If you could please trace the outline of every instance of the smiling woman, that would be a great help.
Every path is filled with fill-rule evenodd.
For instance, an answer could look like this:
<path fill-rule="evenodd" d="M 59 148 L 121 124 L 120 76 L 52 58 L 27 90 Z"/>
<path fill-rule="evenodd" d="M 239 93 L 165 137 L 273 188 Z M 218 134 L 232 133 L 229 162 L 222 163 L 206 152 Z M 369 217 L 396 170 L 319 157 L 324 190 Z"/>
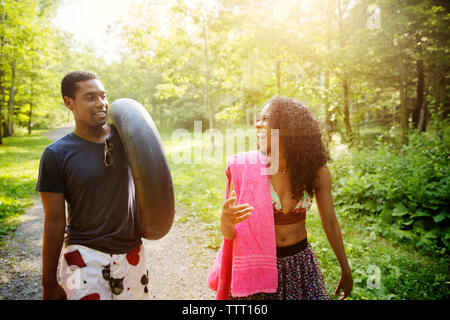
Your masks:
<path fill-rule="evenodd" d="M 275 96 L 263 107 L 258 122 L 254 125 L 258 131 L 260 153 L 255 155 L 266 158 L 267 163 L 278 162 L 280 171 L 268 174 L 261 174 L 261 169 L 242 158 L 250 158 L 252 153 L 240 153 L 235 156 L 242 161 L 227 161 L 227 198 L 222 208 L 220 228 L 224 238 L 222 246 L 208 279 L 209 287 L 217 292 L 217 299 L 268 299 L 329 299 L 315 253 L 307 239 L 307 233 L 305 223 L 306 214 L 312 204 L 312 198 L 315 197 L 324 231 L 341 267 L 341 273 L 335 293 L 336 296 L 342 289 L 341 300 L 349 296 L 353 285 L 351 270 L 346 255 L 339 225 L 333 208 L 330 173 L 326 165 L 329 159 L 328 152 L 322 140 L 318 122 L 304 105 L 294 99 L 279 96 Z M 270 137 L 275 129 L 279 131 L 281 140 L 273 142 Z M 281 151 L 276 154 L 272 153 L 275 146 Z M 252 279 L 251 275 L 258 273 L 258 278 Z M 263 244 L 251 245 L 259 240 Z M 258 268 L 262 262 L 264 267 Z"/>

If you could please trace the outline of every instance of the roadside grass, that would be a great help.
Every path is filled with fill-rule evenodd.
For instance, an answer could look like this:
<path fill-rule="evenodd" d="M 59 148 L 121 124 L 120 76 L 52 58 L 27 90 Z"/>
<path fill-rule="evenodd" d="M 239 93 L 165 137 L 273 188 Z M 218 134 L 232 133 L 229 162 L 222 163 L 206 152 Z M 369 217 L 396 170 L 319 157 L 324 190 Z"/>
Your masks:
<path fill-rule="evenodd" d="M 390 300 L 395 299 L 449 299 L 448 258 L 428 255 L 409 246 L 381 236 L 378 231 L 379 226 L 376 216 L 360 216 L 344 217 L 336 210 L 342 233 L 347 256 L 353 271 L 354 287 L 350 299 Z M 221 207 L 225 198 L 225 181 L 226 157 L 224 151 L 222 161 L 212 160 L 194 165 L 194 147 L 171 140 L 170 134 L 164 134 L 162 138 L 171 169 L 177 206 L 184 208 L 187 213 L 176 220 L 181 222 L 192 224 L 208 236 L 203 248 L 197 248 L 201 250 L 208 248 L 218 250 L 222 240 L 219 228 Z M 331 299 L 338 299 L 334 295 L 340 274 L 339 264 L 322 228 L 320 217 L 315 203 L 307 216 L 308 239 L 316 253 L 323 274 L 326 287 Z M 177 163 L 180 156 L 175 153 L 187 152 L 190 148 L 191 163 Z M 210 148 L 209 142 L 202 141 L 204 149 Z M 216 144 L 216 148 L 223 147 Z"/>
<path fill-rule="evenodd" d="M 40 157 L 44 149 L 51 141 L 41 134 L 48 130 L 35 130 L 30 137 L 24 133 L 20 133 L 16 136 L 3 138 L 3 145 L 0 146 L 0 249 L 4 244 L 4 240 L 13 234 L 21 221 L 21 216 L 29 206 L 31 206 L 36 198 L 36 194 L 35 189 Z"/>

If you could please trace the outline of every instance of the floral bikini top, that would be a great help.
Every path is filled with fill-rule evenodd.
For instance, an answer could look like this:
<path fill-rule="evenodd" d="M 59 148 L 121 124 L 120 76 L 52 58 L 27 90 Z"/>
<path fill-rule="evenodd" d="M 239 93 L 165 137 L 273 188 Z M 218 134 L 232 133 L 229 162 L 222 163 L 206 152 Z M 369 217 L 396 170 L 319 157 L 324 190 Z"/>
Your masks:
<path fill-rule="evenodd" d="M 272 185 L 270 182 L 270 190 L 272 199 L 275 225 L 281 225 L 292 224 L 304 220 L 306 216 L 307 211 L 311 208 L 313 201 L 312 197 L 305 191 L 301 200 L 299 201 L 294 209 L 288 213 L 283 213 L 282 209 L 281 202 Z"/>

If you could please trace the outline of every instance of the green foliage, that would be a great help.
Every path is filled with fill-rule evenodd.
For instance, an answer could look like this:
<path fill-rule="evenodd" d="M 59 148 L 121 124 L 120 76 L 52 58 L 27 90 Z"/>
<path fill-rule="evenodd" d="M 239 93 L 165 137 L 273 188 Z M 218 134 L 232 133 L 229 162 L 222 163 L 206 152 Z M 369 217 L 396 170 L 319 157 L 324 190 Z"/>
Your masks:
<path fill-rule="evenodd" d="M 60 32 L 52 26 L 51 21 L 56 11 L 58 3 L 54 0 L 26 0 L 22 1 L 3 1 L 0 5 L 0 119 L 3 136 L 9 136 L 18 131 L 18 127 L 42 128 L 62 122 L 68 117 L 63 117 L 64 113 L 59 87 L 62 75 L 68 66 L 65 61 L 69 40 Z"/>
<path fill-rule="evenodd" d="M 353 149 L 348 153 L 336 156 L 335 162 L 330 165 L 334 178 L 334 203 L 344 216 L 361 215 L 378 215 L 379 232 L 384 235 L 390 236 L 398 240 L 410 241 L 418 248 L 428 251 L 442 252 L 441 248 L 450 248 L 449 210 L 448 203 L 450 196 L 450 169 L 448 159 L 450 145 L 448 139 L 441 140 L 433 134 L 411 134 L 410 139 L 410 144 L 397 149 L 386 143 L 380 142 L 371 150 L 364 148 L 360 150 Z"/>
<path fill-rule="evenodd" d="M 444 299 L 449 297 L 448 257 L 435 257 L 419 252 L 407 244 L 400 244 L 394 240 L 378 234 L 378 216 L 342 216 L 343 210 L 336 208 L 346 252 L 352 271 L 354 286 L 350 299 L 355 300 L 361 299 L 368 300 L 437 299 Z M 309 213 L 307 218 L 308 238 L 318 258 L 328 293 L 332 299 L 337 299 L 333 295 L 340 273 L 339 265 L 323 231 L 316 204 Z M 379 282 L 376 282 L 377 274 Z"/>

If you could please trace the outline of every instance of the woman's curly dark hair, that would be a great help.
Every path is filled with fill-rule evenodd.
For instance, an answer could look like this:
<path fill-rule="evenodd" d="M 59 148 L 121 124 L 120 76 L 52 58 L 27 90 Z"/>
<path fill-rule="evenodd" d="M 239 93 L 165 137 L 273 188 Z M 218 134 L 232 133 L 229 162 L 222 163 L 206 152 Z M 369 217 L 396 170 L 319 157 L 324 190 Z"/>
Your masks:
<path fill-rule="evenodd" d="M 291 187 L 291 193 L 294 199 L 299 200 L 302 196 L 305 189 L 312 198 L 317 187 L 316 181 L 318 170 L 326 164 L 330 159 L 328 150 L 322 139 L 320 126 L 318 122 L 307 108 L 295 99 L 279 96 L 275 96 L 268 101 L 270 113 L 268 121 L 271 128 L 279 130 L 280 139 L 282 139 L 284 147 L 283 153 L 287 160 L 287 169 L 290 175 Z"/>

